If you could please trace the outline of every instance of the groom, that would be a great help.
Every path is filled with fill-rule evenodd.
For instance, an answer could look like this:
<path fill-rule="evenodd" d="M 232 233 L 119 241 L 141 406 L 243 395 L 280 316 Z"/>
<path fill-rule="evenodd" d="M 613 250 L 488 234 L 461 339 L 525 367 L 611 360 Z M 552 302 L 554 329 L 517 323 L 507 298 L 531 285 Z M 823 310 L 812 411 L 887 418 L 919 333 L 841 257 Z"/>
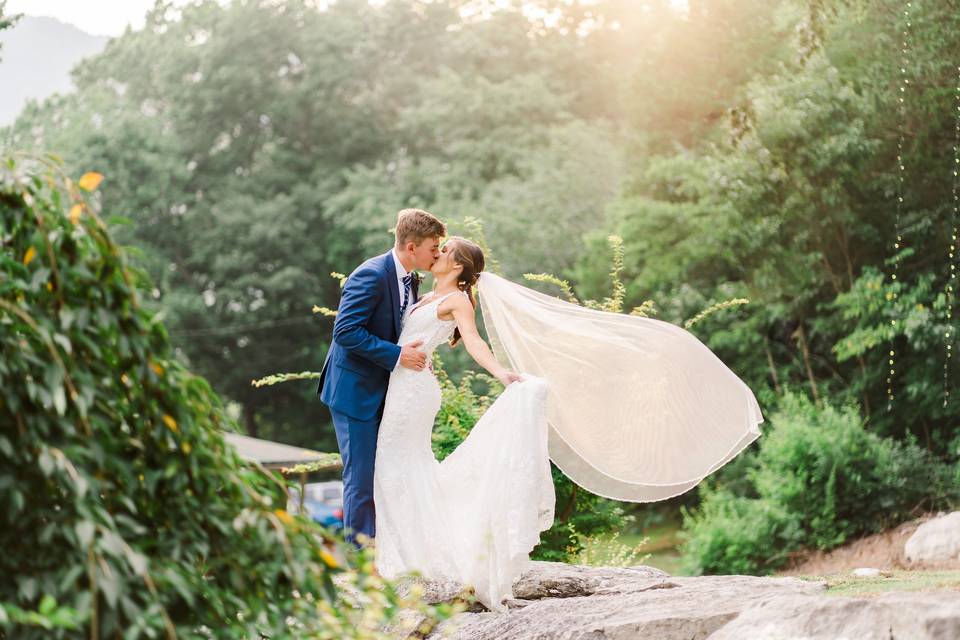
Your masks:
<path fill-rule="evenodd" d="M 343 466 L 343 512 L 347 540 L 358 546 L 375 535 L 375 508 L 373 498 L 374 465 L 378 431 L 391 370 L 401 366 L 419 371 L 426 367 L 426 354 L 419 349 L 423 341 L 417 341 L 401 346 L 397 344 L 404 312 L 417 298 L 419 282 L 412 275 L 414 269 L 428 270 L 438 258 L 440 239 L 447 234 L 445 224 L 429 213 L 419 209 L 405 209 L 399 212 L 395 232 L 395 246 L 387 253 L 367 260 L 353 271 L 344 284 L 333 331 L 333 338 L 321 372 L 318 393 L 331 412 Z"/>

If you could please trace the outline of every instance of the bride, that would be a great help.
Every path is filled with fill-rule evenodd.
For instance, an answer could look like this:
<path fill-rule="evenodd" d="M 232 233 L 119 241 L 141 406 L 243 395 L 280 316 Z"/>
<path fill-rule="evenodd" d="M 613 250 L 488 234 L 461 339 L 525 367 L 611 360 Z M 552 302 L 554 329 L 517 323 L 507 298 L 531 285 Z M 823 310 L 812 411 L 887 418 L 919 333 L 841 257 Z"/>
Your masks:
<path fill-rule="evenodd" d="M 484 256 L 478 245 L 459 237 L 450 237 L 431 269 L 436 288 L 406 311 L 399 344 L 420 340 L 428 357 L 444 342 L 454 345 L 462 341 L 472 358 L 505 385 L 505 390 L 483 414 L 464 441 L 440 463 L 431 450 L 431 431 L 441 404 L 441 389 L 431 371 L 398 367 L 391 373 L 377 444 L 374 471 L 374 499 L 376 506 L 376 566 L 388 580 L 414 570 L 429 579 L 454 581 L 474 588 L 478 600 L 491 610 L 504 611 L 503 599 L 512 596 L 512 583 L 526 567 L 541 532 L 552 526 L 555 500 L 550 461 L 575 482 L 596 494 L 615 499 L 643 502 L 664 499 L 684 492 L 735 456 L 759 435 L 760 409 L 751 390 L 692 334 L 667 322 L 582 308 L 483 272 Z M 478 285 L 485 326 L 496 357 L 477 332 L 473 286 Z"/>

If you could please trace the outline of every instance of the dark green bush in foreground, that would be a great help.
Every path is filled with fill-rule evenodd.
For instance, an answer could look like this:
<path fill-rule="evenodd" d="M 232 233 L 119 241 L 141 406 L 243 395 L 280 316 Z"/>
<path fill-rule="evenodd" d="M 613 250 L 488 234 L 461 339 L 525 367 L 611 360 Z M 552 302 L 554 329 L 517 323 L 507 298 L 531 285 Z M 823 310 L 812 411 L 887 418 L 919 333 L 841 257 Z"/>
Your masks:
<path fill-rule="evenodd" d="M 791 553 L 802 548 L 831 549 L 852 537 L 880 531 L 925 510 L 948 506 L 960 499 L 955 468 L 937 460 L 917 445 L 880 437 L 864 429 L 857 407 L 814 406 L 804 394 L 787 393 L 760 441 L 760 450 L 747 468 L 743 495 L 707 484 L 701 488 L 702 503 L 695 512 L 684 511 L 685 551 L 687 569 L 696 573 L 768 573 L 784 565 Z"/>
<path fill-rule="evenodd" d="M 362 609 L 333 587 L 332 573 L 340 570 L 318 527 L 286 513 L 284 488 L 274 476 L 242 462 L 220 435 L 223 429 L 232 427 L 206 381 L 189 373 L 173 358 L 164 324 L 141 305 L 145 276 L 129 268 L 91 203 L 100 176 L 87 174 L 78 184 L 58 174 L 57 165 L 31 162 L 27 170 L 6 159 L 0 167 L 0 492 L 0 637 L 29 638 L 287 637 L 310 638 L 369 637 L 401 604 L 390 586 L 369 578 L 369 566 L 344 576 L 359 583 L 358 593 L 367 599 Z"/>

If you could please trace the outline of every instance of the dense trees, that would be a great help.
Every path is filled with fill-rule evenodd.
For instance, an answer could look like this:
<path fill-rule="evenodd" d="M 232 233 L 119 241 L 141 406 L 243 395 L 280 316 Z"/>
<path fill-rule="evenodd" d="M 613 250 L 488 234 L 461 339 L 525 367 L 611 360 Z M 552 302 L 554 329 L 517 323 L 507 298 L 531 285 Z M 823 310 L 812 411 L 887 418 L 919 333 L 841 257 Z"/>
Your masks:
<path fill-rule="evenodd" d="M 104 206 L 133 222 L 117 231 L 121 241 L 135 245 L 158 287 L 155 293 L 180 352 L 222 392 L 242 405 L 249 431 L 326 448 L 335 446 L 324 415 L 307 384 L 255 391 L 248 382 L 268 372 L 318 369 L 330 323 L 309 313 L 312 303 L 334 304 L 338 293 L 330 271 L 346 272 L 365 256 L 388 248 L 393 215 L 401 206 L 425 206 L 457 225 L 468 215 L 481 218 L 508 276 L 534 270 L 567 273 L 589 249 L 580 238 L 604 221 L 606 206 L 615 199 L 627 166 L 643 148 L 695 143 L 757 64 L 723 56 L 732 39 L 768 67 L 777 47 L 770 26 L 773 9 L 751 10 L 752 2 L 723 0 L 684 16 L 664 2 L 600 4 L 592 8 L 547 1 L 524 13 L 515 8 L 466 14 L 484 3 L 395 1 L 376 8 L 361 0 L 342 0 L 321 11 L 300 0 L 281 3 L 195 2 L 179 11 L 159 3 L 142 31 L 125 34 L 74 72 L 79 91 L 30 106 L 5 137 L 14 148 L 42 148 L 60 152 L 70 166 L 102 168 L 111 178 L 103 190 Z M 699 77 L 680 75 L 685 86 L 668 86 L 653 70 L 663 71 L 696 41 Z M 721 25 L 746 15 L 734 35 Z M 687 104 L 681 118 L 675 103 Z"/>
<path fill-rule="evenodd" d="M 960 7 L 955 0 L 913 6 L 908 17 L 894 0 L 827 3 L 816 0 L 690 0 L 685 10 L 666 0 L 539 0 L 532 2 L 339 0 L 323 9 L 306 0 L 275 2 L 197 0 L 180 10 L 159 2 L 142 31 L 127 33 L 75 71 L 78 92 L 31 105 L 2 137 L 7 146 L 59 151 L 69 166 L 107 173 L 101 196 L 106 210 L 128 217 L 112 222 L 119 239 L 137 247 L 137 258 L 157 283 L 151 305 L 164 313 L 180 355 L 239 407 L 250 432 L 332 450 L 335 439 L 309 382 L 253 389 L 249 380 L 277 371 L 318 370 L 329 338 L 330 320 L 310 313 L 312 304 L 334 305 L 339 292 L 331 271 L 347 272 L 364 257 L 388 249 L 393 215 L 402 206 L 428 207 L 462 233 L 468 217 L 479 218 L 507 277 L 546 271 L 570 279 L 581 299 L 609 296 L 609 234 L 624 237 L 626 309 L 652 298 L 658 317 L 676 323 L 719 301 L 743 296 L 752 303 L 713 315 L 692 329 L 756 391 L 769 415 L 790 390 L 808 394 L 817 406 L 854 406 L 870 432 L 912 441 L 948 462 L 958 455 L 956 406 L 960 369 L 945 354 L 956 351 L 955 235 L 957 61 L 960 57 Z M 737 468 L 719 474 L 735 493 Z M 892 367 L 894 400 L 888 406 L 886 376 Z"/>

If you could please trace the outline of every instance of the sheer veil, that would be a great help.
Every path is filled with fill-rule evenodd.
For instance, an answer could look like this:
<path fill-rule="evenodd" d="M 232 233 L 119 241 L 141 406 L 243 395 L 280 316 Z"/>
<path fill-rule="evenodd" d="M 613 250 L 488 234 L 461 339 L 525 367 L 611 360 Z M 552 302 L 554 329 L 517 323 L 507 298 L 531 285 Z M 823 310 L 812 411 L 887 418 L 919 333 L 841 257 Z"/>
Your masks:
<path fill-rule="evenodd" d="M 662 500 L 685 492 L 737 455 L 761 434 L 757 425 L 764 420 L 754 394 L 715 354 L 690 332 L 664 321 L 588 309 L 541 293 L 484 271 L 478 282 L 481 309 L 491 345 L 497 358 L 519 372 L 526 372 L 548 380 L 549 458 L 572 480 L 593 493 L 618 500 L 644 502 Z"/>

